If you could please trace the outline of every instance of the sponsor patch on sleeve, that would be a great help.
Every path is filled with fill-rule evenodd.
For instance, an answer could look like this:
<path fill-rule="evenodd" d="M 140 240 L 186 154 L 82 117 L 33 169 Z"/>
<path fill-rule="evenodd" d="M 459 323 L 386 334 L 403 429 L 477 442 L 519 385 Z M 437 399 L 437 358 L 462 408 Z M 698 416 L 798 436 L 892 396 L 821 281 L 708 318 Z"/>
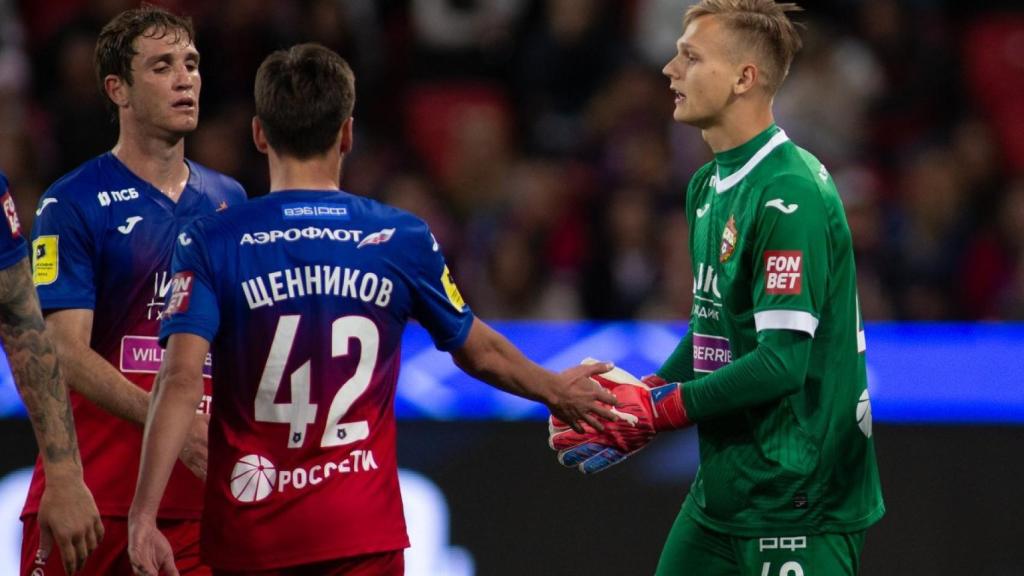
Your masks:
<path fill-rule="evenodd" d="M 171 284 L 171 291 L 164 313 L 165 317 L 188 310 L 190 298 L 194 280 L 194 275 L 192 271 L 182 271 L 177 273 L 172 277 Z"/>
<path fill-rule="evenodd" d="M 35 239 L 32 244 L 33 266 L 33 281 L 36 286 L 51 284 L 57 280 L 59 272 L 59 260 L 58 245 L 59 235 L 43 235 Z"/>
<path fill-rule="evenodd" d="M 461 312 L 465 308 L 465 303 L 461 295 L 447 266 L 446 265 L 442 273 L 441 280 L 449 300 L 455 309 Z"/>
<path fill-rule="evenodd" d="M 764 255 L 765 277 L 765 290 L 768 295 L 796 295 L 801 293 L 802 285 L 802 251 L 765 251 Z"/>
<path fill-rule="evenodd" d="M 730 363 L 732 359 L 730 342 L 726 337 L 696 333 L 693 336 L 693 368 L 695 372 L 710 373 Z"/>
<path fill-rule="evenodd" d="M 9 191 L 3 194 L 2 201 L 4 212 L 10 227 L 12 237 L 17 238 L 21 238 L 21 228 L 20 223 L 15 206 L 14 201 Z"/>

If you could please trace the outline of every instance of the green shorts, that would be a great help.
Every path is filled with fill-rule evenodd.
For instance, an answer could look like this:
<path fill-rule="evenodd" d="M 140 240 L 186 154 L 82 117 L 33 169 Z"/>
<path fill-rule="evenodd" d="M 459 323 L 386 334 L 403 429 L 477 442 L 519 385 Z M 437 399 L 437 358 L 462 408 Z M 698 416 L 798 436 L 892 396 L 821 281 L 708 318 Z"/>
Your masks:
<path fill-rule="evenodd" d="M 858 573 L 865 532 L 805 535 L 796 534 L 783 537 L 738 537 L 710 530 L 700 525 L 685 512 L 680 512 L 668 536 L 657 567 L 656 576 L 854 576 Z"/>

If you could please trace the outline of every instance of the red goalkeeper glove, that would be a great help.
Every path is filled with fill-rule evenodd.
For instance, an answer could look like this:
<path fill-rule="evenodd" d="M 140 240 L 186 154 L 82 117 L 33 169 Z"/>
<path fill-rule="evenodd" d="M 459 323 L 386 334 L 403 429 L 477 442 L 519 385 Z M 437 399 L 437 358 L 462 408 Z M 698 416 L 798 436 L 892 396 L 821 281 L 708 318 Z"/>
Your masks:
<path fill-rule="evenodd" d="M 596 473 L 620 462 L 647 445 L 658 431 L 687 427 L 690 423 L 682 400 L 681 383 L 667 383 L 656 375 L 647 376 L 642 381 L 618 367 L 608 372 L 590 378 L 612 392 L 619 401 L 619 405 L 611 410 L 622 418 L 617 422 L 604 422 L 604 431 L 598 431 L 585 424 L 585 433 L 577 433 L 555 417 L 549 418 L 549 446 L 558 452 L 559 462 L 565 466 L 578 468 L 584 474 Z"/>

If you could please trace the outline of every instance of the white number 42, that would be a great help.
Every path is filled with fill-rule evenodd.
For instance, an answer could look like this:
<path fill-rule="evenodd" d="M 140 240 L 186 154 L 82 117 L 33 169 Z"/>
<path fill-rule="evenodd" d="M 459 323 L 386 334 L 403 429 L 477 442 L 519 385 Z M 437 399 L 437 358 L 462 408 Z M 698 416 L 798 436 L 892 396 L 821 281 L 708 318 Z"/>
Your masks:
<path fill-rule="evenodd" d="M 304 445 L 307 427 L 316 422 L 318 405 L 310 402 L 310 359 L 290 374 L 290 402 L 279 403 L 275 401 L 279 389 L 283 382 L 284 370 L 292 349 L 301 317 L 297 315 L 280 316 L 255 399 L 255 419 L 260 422 L 289 424 L 288 448 L 299 448 Z M 336 319 L 332 324 L 331 341 L 332 357 L 348 356 L 350 339 L 357 339 L 360 344 L 360 357 L 354 375 L 342 384 L 331 402 L 324 431 L 320 443 L 321 448 L 345 445 L 367 438 L 370 432 L 367 420 L 341 422 L 353 404 L 369 387 L 378 356 L 380 336 L 377 326 L 368 318 L 360 316 L 346 316 Z"/>

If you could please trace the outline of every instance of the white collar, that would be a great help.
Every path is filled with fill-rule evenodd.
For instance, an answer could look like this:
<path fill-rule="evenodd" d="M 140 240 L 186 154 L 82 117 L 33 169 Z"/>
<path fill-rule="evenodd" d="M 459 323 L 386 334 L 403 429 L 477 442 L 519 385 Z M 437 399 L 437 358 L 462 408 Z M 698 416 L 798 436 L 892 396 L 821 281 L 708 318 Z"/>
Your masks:
<path fill-rule="evenodd" d="M 736 172 L 724 179 L 718 177 L 718 169 L 716 165 L 716 192 L 720 194 L 730 189 L 736 185 L 751 171 L 774 149 L 785 142 L 790 140 L 783 130 L 780 130 L 770 139 Z"/>

